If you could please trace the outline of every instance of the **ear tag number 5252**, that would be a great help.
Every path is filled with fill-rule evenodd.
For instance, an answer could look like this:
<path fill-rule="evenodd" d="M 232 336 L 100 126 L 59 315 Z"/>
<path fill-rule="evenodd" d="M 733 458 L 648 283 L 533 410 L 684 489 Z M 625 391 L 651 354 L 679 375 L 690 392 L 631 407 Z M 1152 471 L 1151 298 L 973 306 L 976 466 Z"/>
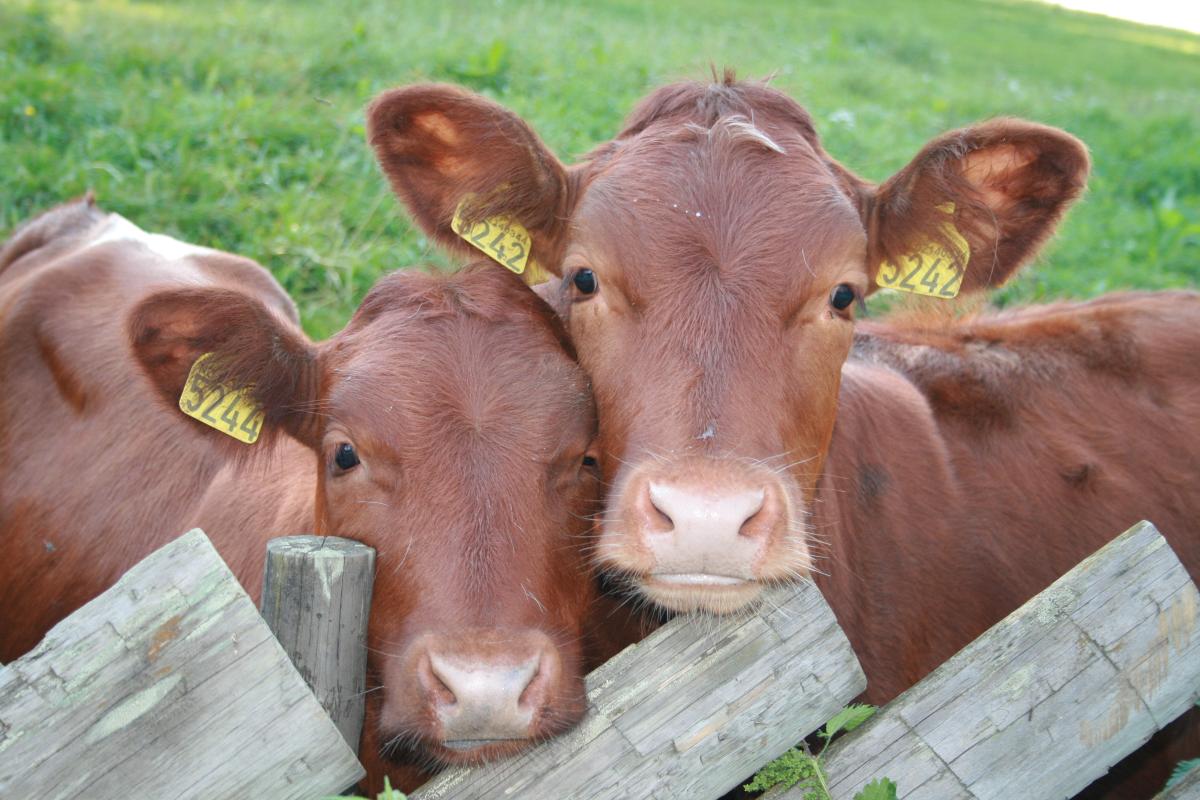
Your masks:
<path fill-rule="evenodd" d="M 197 359 L 192 366 L 179 401 L 179 407 L 187 415 L 243 443 L 252 444 L 259 438 L 264 416 L 263 409 L 252 402 L 244 390 L 231 388 L 213 380 L 205 362 L 214 354 L 206 353 Z"/>

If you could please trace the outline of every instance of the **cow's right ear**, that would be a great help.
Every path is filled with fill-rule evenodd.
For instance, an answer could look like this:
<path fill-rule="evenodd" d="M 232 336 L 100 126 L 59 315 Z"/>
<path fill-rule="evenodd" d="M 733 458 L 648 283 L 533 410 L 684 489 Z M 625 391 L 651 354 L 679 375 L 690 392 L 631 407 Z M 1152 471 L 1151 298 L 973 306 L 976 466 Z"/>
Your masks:
<path fill-rule="evenodd" d="M 1019 119 L 998 118 L 941 135 L 926 145 L 909 164 L 877 188 L 866 188 L 865 221 L 868 230 L 869 264 L 874 278 L 883 262 L 896 264 L 908 254 L 918 253 L 932 243 L 960 263 L 962 291 L 968 292 L 1001 285 L 1038 252 L 1072 203 L 1084 190 L 1091 163 L 1084 143 L 1064 131 Z"/>
<path fill-rule="evenodd" d="M 204 354 L 214 354 L 204 363 L 207 376 L 214 382 L 245 391 L 264 412 L 262 431 L 264 437 L 282 430 L 313 448 L 319 447 L 320 417 L 316 412 L 319 399 L 320 374 L 316 347 L 288 320 L 244 292 L 221 288 L 182 288 L 162 291 L 148 296 L 134 308 L 128 320 L 128 332 L 135 358 L 165 400 L 176 410 L 193 364 Z"/>
<path fill-rule="evenodd" d="M 368 109 L 368 138 L 393 189 L 425 232 L 450 249 L 476 257 L 479 253 L 453 231 L 451 222 L 462 203 L 464 220 L 474 222 L 501 215 L 510 217 L 530 232 L 533 258 L 544 268 L 558 270 L 570 211 L 569 172 L 520 117 L 494 102 L 456 86 L 440 84 L 419 84 L 390 90 L 377 97 Z"/>

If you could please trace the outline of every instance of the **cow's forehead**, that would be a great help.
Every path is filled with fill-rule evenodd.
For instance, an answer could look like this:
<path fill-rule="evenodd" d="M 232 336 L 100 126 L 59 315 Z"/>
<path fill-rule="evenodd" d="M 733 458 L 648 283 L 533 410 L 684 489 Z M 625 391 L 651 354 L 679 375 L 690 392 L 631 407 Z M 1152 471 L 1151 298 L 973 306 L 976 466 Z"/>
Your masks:
<path fill-rule="evenodd" d="M 673 132 L 648 131 L 610 156 L 586 186 L 573 222 L 574 240 L 581 247 L 604 251 L 595 255 L 637 272 L 628 281 L 645 288 L 659 282 L 676 281 L 699 270 L 715 270 L 724 274 L 753 271 L 760 280 L 786 279 L 785 287 L 800 288 L 813 280 L 821 284 L 820 272 L 843 270 L 846 264 L 861 260 L 865 247 L 865 232 L 857 211 L 822 158 L 800 134 L 771 137 L 771 147 L 756 138 L 762 131 L 713 134 L 682 126 Z"/>
<path fill-rule="evenodd" d="M 575 361 L 537 332 L 517 323 L 492 324 L 463 318 L 429 321 L 414 317 L 397 326 L 373 325 L 361 330 L 329 366 L 328 394 L 322 405 L 344 428 L 351 428 L 399 450 L 410 450 L 418 443 L 438 443 L 457 433 L 502 450 L 531 449 L 541 451 L 558 447 L 566 439 L 586 437 L 594 420 L 588 381 Z"/>

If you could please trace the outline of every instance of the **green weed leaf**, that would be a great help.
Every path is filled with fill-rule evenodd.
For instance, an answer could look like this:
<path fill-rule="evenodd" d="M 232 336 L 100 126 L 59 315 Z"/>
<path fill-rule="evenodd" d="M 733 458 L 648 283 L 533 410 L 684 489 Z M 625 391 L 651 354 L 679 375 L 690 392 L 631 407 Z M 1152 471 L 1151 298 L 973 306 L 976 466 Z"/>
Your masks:
<path fill-rule="evenodd" d="M 391 787 L 389 778 L 385 775 L 383 791 L 376 796 L 376 800 L 407 800 L 407 795 Z M 369 800 L 371 799 L 359 796 L 328 796 L 320 798 L 323 800 Z"/>
<path fill-rule="evenodd" d="M 897 787 L 896 783 L 887 778 L 881 778 L 872 781 L 865 786 L 862 790 L 855 794 L 853 800 L 897 800 Z"/>
<path fill-rule="evenodd" d="M 823 730 L 817 733 L 827 741 L 840 731 L 852 731 L 870 718 L 877 711 L 876 707 L 868 704 L 850 704 L 828 721 Z"/>
<path fill-rule="evenodd" d="M 1164 790 L 1172 788 L 1179 783 L 1194 769 L 1200 768 L 1200 758 L 1196 758 L 1180 761 L 1176 766 L 1166 784 Z"/>
<path fill-rule="evenodd" d="M 792 748 L 762 767 L 754 776 L 750 783 L 743 785 L 744 791 L 765 791 L 775 786 L 781 786 L 786 789 L 792 787 L 801 782 L 813 782 L 817 777 L 818 764 L 814 757 L 796 748 Z"/>

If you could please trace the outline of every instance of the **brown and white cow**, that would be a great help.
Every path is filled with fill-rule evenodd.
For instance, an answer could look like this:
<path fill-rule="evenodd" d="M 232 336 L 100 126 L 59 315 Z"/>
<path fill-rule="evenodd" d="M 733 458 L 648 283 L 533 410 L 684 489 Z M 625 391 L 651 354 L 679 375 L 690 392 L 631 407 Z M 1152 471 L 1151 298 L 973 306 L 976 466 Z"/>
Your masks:
<path fill-rule="evenodd" d="M 252 597 L 260 593 L 265 543 L 270 536 L 311 531 L 360 539 L 379 551 L 370 633 L 370 669 L 381 691 L 370 692 L 363 755 L 375 787 L 386 772 L 401 786 L 418 783 L 416 766 L 473 762 L 509 753 L 568 727 L 582 714 L 584 665 L 607 653 L 583 625 L 596 597 L 584 551 L 599 488 L 588 449 L 596 426 L 588 386 L 554 312 L 513 275 L 494 265 L 466 270 L 453 278 L 404 271 L 379 280 L 344 331 L 318 345 L 301 334 L 291 300 L 263 268 L 247 259 L 146 233 L 84 199 L 48 212 L 19 231 L 0 253 L 0 536 L 7 555 L 0 570 L 0 663 L 25 653 L 56 622 L 108 586 L 138 560 L 189 527 L 202 526 Z M 196 357 L 211 351 L 228 383 L 250 388 L 265 410 L 262 438 L 249 447 L 182 415 L 177 403 Z"/>
<path fill-rule="evenodd" d="M 862 660 L 872 702 L 887 701 L 1131 523 L 1146 517 L 1158 525 L 1196 578 L 1200 569 L 1200 296 L 1187 292 L 1112 295 L 1098 300 L 955 318 L 948 314 L 855 324 L 866 297 L 909 256 L 936 247 L 954 270 L 938 292 L 970 294 L 1004 282 L 1036 253 L 1085 186 L 1090 160 L 1082 143 L 1060 130 L 1015 119 L 997 119 L 941 135 L 881 186 L 856 176 L 824 152 L 808 112 L 778 90 L 726 76 L 710 84 L 683 83 L 656 90 L 636 108 L 617 137 L 569 168 L 561 164 L 521 119 L 493 102 L 449 85 L 415 85 L 382 94 L 370 111 L 370 140 L 395 189 L 424 229 L 449 247 L 463 248 L 449 221 L 462 202 L 469 217 L 511 216 L 530 230 L 534 258 L 560 280 L 546 292 L 565 320 L 597 398 L 603 473 L 610 486 L 599 546 L 599 561 L 627 578 L 646 598 L 670 610 L 728 612 L 753 602 L 764 585 L 814 574 Z"/>

